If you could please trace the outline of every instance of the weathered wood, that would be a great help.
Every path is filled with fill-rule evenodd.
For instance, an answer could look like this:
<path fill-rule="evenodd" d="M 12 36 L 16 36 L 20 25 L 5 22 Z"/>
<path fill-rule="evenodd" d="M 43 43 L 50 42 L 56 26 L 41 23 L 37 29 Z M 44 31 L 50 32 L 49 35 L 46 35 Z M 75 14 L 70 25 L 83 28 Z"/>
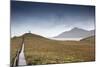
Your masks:
<path fill-rule="evenodd" d="M 21 46 L 17 51 L 17 53 L 14 59 L 12 65 L 11 63 L 11 67 L 15 67 L 18 66 L 19 56 L 19 55 L 21 52 L 24 41 L 24 37 L 23 35 L 22 40 Z"/>

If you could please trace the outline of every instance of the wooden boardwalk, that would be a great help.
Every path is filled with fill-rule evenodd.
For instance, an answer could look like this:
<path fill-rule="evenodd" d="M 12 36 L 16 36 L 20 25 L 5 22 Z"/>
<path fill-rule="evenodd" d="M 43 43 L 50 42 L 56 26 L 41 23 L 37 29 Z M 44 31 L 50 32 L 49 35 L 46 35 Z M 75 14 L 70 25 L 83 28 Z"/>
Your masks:
<path fill-rule="evenodd" d="M 11 63 L 11 67 L 22 66 L 28 65 L 26 63 L 26 62 L 24 54 L 24 36 L 21 44 L 21 47 L 19 48 L 15 57 L 12 64 Z"/>
<path fill-rule="evenodd" d="M 26 64 L 26 62 L 24 54 L 24 42 L 22 48 L 20 55 L 19 53 L 19 55 L 18 66 L 25 66 Z"/>

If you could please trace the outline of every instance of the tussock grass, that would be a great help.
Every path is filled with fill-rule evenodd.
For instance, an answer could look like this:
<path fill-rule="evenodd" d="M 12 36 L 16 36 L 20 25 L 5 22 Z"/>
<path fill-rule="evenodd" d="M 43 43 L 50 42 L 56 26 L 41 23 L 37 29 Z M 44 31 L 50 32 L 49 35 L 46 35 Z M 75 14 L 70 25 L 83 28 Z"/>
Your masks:
<path fill-rule="evenodd" d="M 37 35 L 29 34 L 26 35 L 24 35 L 24 39 L 25 49 L 24 54 L 25 52 L 25 58 L 28 65 L 34 65 L 49 64 L 67 63 L 74 62 L 81 62 L 90 61 L 94 61 L 95 59 L 95 44 L 94 41 L 95 43 L 94 39 L 92 43 L 91 40 L 92 42 L 91 37 L 89 41 L 84 41 L 86 40 L 82 41 L 60 41 L 50 40 Z M 19 37 L 18 42 L 17 39 L 14 39 L 10 42 L 12 43 L 11 48 L 12 46 L 11 50 L 12 48 L 11 53 L 11 58 L 13 58 L 14 57 L 16 53 L 16 49 L 19 48 L 18 44 L 19 44 L 21 40 Z M 14 42 L 15 40 L 16 42 Z"/>
<path fill-rule="evenodd" d="M 22 42 L 22 37 L 13 37 L 15 38 L 11 38 L 11 47 L 10 45 L 11 50 L 9 51 L 11 51 L 10 56 L 11 61 L 9 62 L 13 63 L 14 60 L 17 53 L 21 46 Z"/>

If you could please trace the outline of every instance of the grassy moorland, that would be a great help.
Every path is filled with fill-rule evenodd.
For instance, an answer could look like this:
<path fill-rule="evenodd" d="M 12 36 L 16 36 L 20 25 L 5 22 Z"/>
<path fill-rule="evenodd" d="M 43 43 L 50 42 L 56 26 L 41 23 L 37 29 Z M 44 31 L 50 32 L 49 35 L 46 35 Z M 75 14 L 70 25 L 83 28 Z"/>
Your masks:
<path fill-rule="evenodd" d="M 10 46 L 11 50 L 10 56 L 11 62 L 10 60 L 11 64 L 12 64 L 16 56 L 16 54 L 17 54 L 19 49 L 20 49 L 22 42 L 22 37 L 14 37 L 12 38 L 11 39 L 11 48 Z"/>
<path fill-rule="evenodd" d="M 40 36 L 29 33 L 27 33 L 23 35 L 24 37 L 25 51 L 24 51 L 27 64 L 29 65 L 33 65 L 48 64 L 54 64 L 63 63 L 78 62 L 93 61 L 95 60 L 95 44 L 94 37 L 92 37 L 86 38 L 80 41 L 62 41 L 50 40 Z M 16 54 L 17 49 L 21 48 L 20 47 L 21 41 L 22 41 L 22 37 L 18 37 L 16 38 L 12 38 L 11 41 L 11 61 Z"/>
<path fill-rule="evenodd" d="M 59 41 L 51 40 L 44 38 L 40 36 L 29 34 L 25 34 L 25 41 L 24 39 L 25 47 L 25 54 L 28 66 L 29 65 L 35 64 L 33 65 L 42 64 L 50 64 L 63 63 L 74 62 L 89 61 L 93 61 L 95 60 L 94 53 L 94 44 L 95 43 L 91 42 L 92 41 L 91 36 L 88 40 L 89 40 L 91 41 L 87 41 L 87 39 L 87 38 L 80 41 Z"/>

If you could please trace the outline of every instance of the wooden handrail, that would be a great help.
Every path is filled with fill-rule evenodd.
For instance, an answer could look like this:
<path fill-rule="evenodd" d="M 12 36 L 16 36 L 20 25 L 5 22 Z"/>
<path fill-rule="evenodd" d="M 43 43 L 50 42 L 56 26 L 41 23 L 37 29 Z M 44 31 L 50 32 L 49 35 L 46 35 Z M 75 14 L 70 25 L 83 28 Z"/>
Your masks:
<path fill-rule="evenodd" d="M 23 35 L 22 40 L 21 47 L 18 49 L 15 57 L 11 66 L 11 67 L 15 67 L 18 66 L 19 56 L 19 55 L 21 52 L 24 41 L 24 37 Z"/>

